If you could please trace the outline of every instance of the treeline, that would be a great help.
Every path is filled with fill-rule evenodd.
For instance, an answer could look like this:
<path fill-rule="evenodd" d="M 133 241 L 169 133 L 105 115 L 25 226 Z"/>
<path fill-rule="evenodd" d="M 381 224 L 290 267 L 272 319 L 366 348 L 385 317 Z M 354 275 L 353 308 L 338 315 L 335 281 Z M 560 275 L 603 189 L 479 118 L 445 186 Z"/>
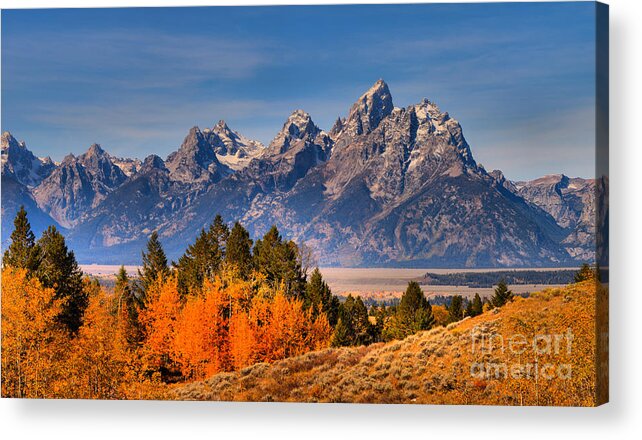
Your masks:
<path fill-rule="evenodd" d="M 473 288 L 489 288 L 495 285 L 498 280 L 503 280 L 510 285 L 539 284 L 558 284 L 563 285 L 573 283 L 576 271 L 572 270 L 548 270 L 544 271 L 530 270 L 521 271 L 511 270 L 505 271 L 479 272 L 461 272 L 446 274 L 428 273 L 420 280 L 421 284 L 430 285 L 467 286 Z"/>

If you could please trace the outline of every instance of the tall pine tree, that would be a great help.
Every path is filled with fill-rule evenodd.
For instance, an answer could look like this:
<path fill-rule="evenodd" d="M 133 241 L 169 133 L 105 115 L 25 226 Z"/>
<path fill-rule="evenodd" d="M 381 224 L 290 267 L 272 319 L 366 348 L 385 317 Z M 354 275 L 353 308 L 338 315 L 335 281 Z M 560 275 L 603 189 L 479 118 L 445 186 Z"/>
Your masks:
<path fill-rule="evenodd" d="M 219 272 L 221 264 L 224 258 L 229 231 L 221 216 L 217 215 L 207 231 L 202 229 L 194 244 L 189 245 L 184 255 L 180 257 L 179 262 L 174 264 L 178 271 L 178 288 L 182 295 L 201 290 L 204 279 L 210 279 Z"/>
<path fill-rule="evenodd" d="M 14 229 L 10 236 L 11 242 L 3 257 L 3 264 L 5 267 L 10 266 L 10 267 L 27 269 L 30 273 L 36 270 L 38 266 L 40 257 L 40 249 L 36 242 L 34 234 L 29 223 L 26 211 L 22 205 L 14 220 Z"/>
<path fill-rule="evenodd" d="M 464 313 L 464 315 L 468 317 L 472 317 L 473 315 L 473 305 L 471 300 L 467 300 L 466 303 L 466 307 Z"/>
<path fill-rule="evenodd" d="M 299 257 L 297 245 L 292 241 L 284 241 L 281 236 L 276 226 L 272 226 L 270 230 L 264 235 L 263 239 L 257 240 L 254 249 L 254 260 L 256 268 L 265 275 L 266 279 L 274 284 L 284 283 L 286 292 L 290 296 L 302 297 L 305 289 L 305 274 L 303 273 Z"/>
<path fill-rule="evenodd" d="M 58 318 L 71 332 L 75 333 L 81 325 L 83 315 L 88 303 L 88 295 L 83 286 L 82 273 L 77 263 L 73 251 L 68 250 L 63 235 L 58 232 L 55 226 L 49 226 L 38 241 L 41 255 L 39 264 L 36 274 L 44 287 L 53 288 L 55 292 L 55 298 L 63 300 L 62 311 Z"/>
<path fill-rule="evenodd" d="M 478 293 L 476 293 L 472 301 L 471 314 L 472 317 L 480 315 L 483 313 L 483 304 L 481 298 Z"/>
<path fill-rule="evenodd" d="M 449 316 L 449 322 L 456 322 L 462 319 L 464 311 L 463 308 L 463 299 L 461 295 L 454 295 L 451 299 L 450 304 L 448 308 Z"/>
<path fill-rule="evenodd" d="M 114 290 L 114 294 L 116 301 L 117 314 L 125 339 L 130 347 L 134 347 L 139 343 L 142 338 L 142 333 L 138 318 L 139 314 L 140 304 L 134 293 L 129 277 L 124 267 L 122 265 L 116 275 L 116 280 Z"/>
<path fill-rule="evenodd" d="M 385 339 L 402 339 L 421 330 L 426 330 L 432 328 L 435 323 L 435 319 L 433 315 L 431 306 L 417 282 L 411 281 L 408 285 L 397 308 L 396 312 L 385 331 Z"/>
<path fill-rule="evenodd" d="M 142 269 L 138 270 L 139 281 L 137 287 L 137 297 L 142 304 L 146 304 L 146 293 L 151 285 L 157 280 L 159 276 L 165 277 L 169 275 L 169 270 L 166 255 L 159 240 L 157 230 L 151 234 L 146 247 L 146 252 L 142 251 Z"/>
<path fill-rule="evenodd" d="M 230 232 L 227 242 L 225 261 L 231 265 L 235 266 L 239 272 L 242 278 L 246 279 L 253 269 L 252 248 L 252 241 L 248 232 L 239 222 L 235 222 Z"/>
<path fill-rule="evenodd" d="M 314 314 L 320 311 L 325 313 L 331 326 L 334 326 L 337 322 L 337 316 L 339 304 L 339 300 L 332 293 L 327 283 L 323 280 L 322 275 L 319 269 L 315 268 L 306 284 L 304 300 L 304 307 L 308 308 L 312 308 Z"/>
<path fill-rule="evenodd" d="M 359 296 L 355 297 L 349 295 L 344 302 L 340 304 L 338 312 L 338 320 L 335 329 L 332 342 L 333 346 L 339 346 L 366 345 L 371 343 L 373 331 L 368 316 L 367 308 Z"/>

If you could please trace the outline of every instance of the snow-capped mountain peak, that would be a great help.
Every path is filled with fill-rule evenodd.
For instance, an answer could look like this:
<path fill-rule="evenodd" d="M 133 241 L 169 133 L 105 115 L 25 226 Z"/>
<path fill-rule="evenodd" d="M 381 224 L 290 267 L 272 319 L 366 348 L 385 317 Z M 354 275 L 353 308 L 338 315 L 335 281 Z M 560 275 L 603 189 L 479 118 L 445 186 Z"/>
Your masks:
<path fill-rule="evenodd" d="M 245 168 L 253 158 L 259 157 L 265 149 L 264 145 L 260 142 L 245 137 L 239 133 L 231 129 L 224 120 L 220 120 L 213 128 L 203 130 L 208 142 L 214 150 L 216 156 L 219 161 L 235 171 Z"/>
<path fill-rule="evenodd" d="M 37 157 L 29 150 L 28 150 L 24 141 L 18 141 L 7 131 L 2 133 L 1 142 L 1 166 L 3 175 L 12 176 L 20 183 L 28 187 L 35 187 L 54 170 L 55 166 L 50 158 L 41 159 Z"/>

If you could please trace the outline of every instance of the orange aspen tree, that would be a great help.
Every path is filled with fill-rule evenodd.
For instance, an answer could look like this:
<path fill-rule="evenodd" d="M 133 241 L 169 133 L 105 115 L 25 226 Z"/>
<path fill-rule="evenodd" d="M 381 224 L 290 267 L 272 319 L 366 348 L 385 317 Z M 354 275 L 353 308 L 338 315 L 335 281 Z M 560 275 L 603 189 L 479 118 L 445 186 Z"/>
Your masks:
<path fill-rule="evenodd" d="M 181 312 L 175 328 L 175 335 L 172 347 L 172 356 L 178 365 L 184 377 L 190 379 L 201 379 L 218 372 L 230 369 L 227 309 L 229 302 L 229 294 L 224 291 L 221 280 L 217 278 L 212 281 L 205 279 L 201 294 L 189 297 Z"/>
<path fill-rule="evenodd" d="M 56 319 L 62 308 L 61 300 L 55 299 L 55 290 L 43 287 L 35 277 L 28 278 L 26 270 L 7 267 L 2 272 L 2 324 L 1 328 L 2 368 L 2 397 L 35 398 L 48 398 L 57 397 L 54 384 L 58 378 L 66 376 L 62 366 L 62 359 L 69 343 L 68 336 L 57 326 Z"/>
<path fill-rule="evenodd" d="M 276 335 L 270 331 L 271 313 L 271 299 L 266 292 L 259 292 L 253 299 L 249 314 L 249 321 L 255 340 L 255 349 L 254 349 L 256 361 L 266 361 L 275 343 L 274 339 Z"/>
<path fill-rule="evenodd" d="M 255 349 L 256 341 L 250 324 L 248 315 L 243 310 L 239 310 L 232 314 L 229 327 L 230 337 L 230 349 L 233 366 L 235 370 L 241 369 L 254 363 Z"/>
<path fill-rule="evenodd" d="M 140 320 L 144 327 L 146 337 L 144 347 L 148 358 L 150 368 L 157 370 L 171 367 L 171 358 L 173 341 L 175 334 L 176 322 L 180 315 L 181 305 L 180 297 L 177 286 L 177 280 L 175 275 L 170 275 L 166 280 L 159 276 L 149 287 L 147 293 L 147 303 L 145 309 L 141 310 Z"/>
<path fill-rule="evenodd" d="M 229 336 L 228 308 L 227 296 L 223 289 L 223 285 L 220 279 L 218 277 L 213 281 L 206 280 L 203 286 L 204 305 L 203 310 L 207 317 L 207 343 L 212 355 L 208 373 L 212 371 L 221 371 L 230 369 Z"/>

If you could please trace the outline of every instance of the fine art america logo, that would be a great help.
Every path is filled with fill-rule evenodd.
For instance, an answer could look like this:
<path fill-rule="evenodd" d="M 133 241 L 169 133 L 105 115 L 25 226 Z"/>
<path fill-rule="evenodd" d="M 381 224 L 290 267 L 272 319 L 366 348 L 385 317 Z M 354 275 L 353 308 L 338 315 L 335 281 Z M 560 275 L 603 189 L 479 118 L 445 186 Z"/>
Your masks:
<path fill-rule="evenodd" d="M 476 325 L 471 332 L 471 350 L 474 359 L 482 359 L 471 364 L 470 372 L 471 376 L 477 379 L 512 379 L 553 380 L 557 379 L 568 380 L 572 378 L 572 367 L 570 363 L 563 363 L 555 362 L 556 358 L 568 358 L 572 352 L 574 335 L 569 327 L 563 334 L 540 334 L 530 337 L 518 333 L 506 338 L 485 326 Z M 494 355 L 500 355 L 501 359 Z"/>

